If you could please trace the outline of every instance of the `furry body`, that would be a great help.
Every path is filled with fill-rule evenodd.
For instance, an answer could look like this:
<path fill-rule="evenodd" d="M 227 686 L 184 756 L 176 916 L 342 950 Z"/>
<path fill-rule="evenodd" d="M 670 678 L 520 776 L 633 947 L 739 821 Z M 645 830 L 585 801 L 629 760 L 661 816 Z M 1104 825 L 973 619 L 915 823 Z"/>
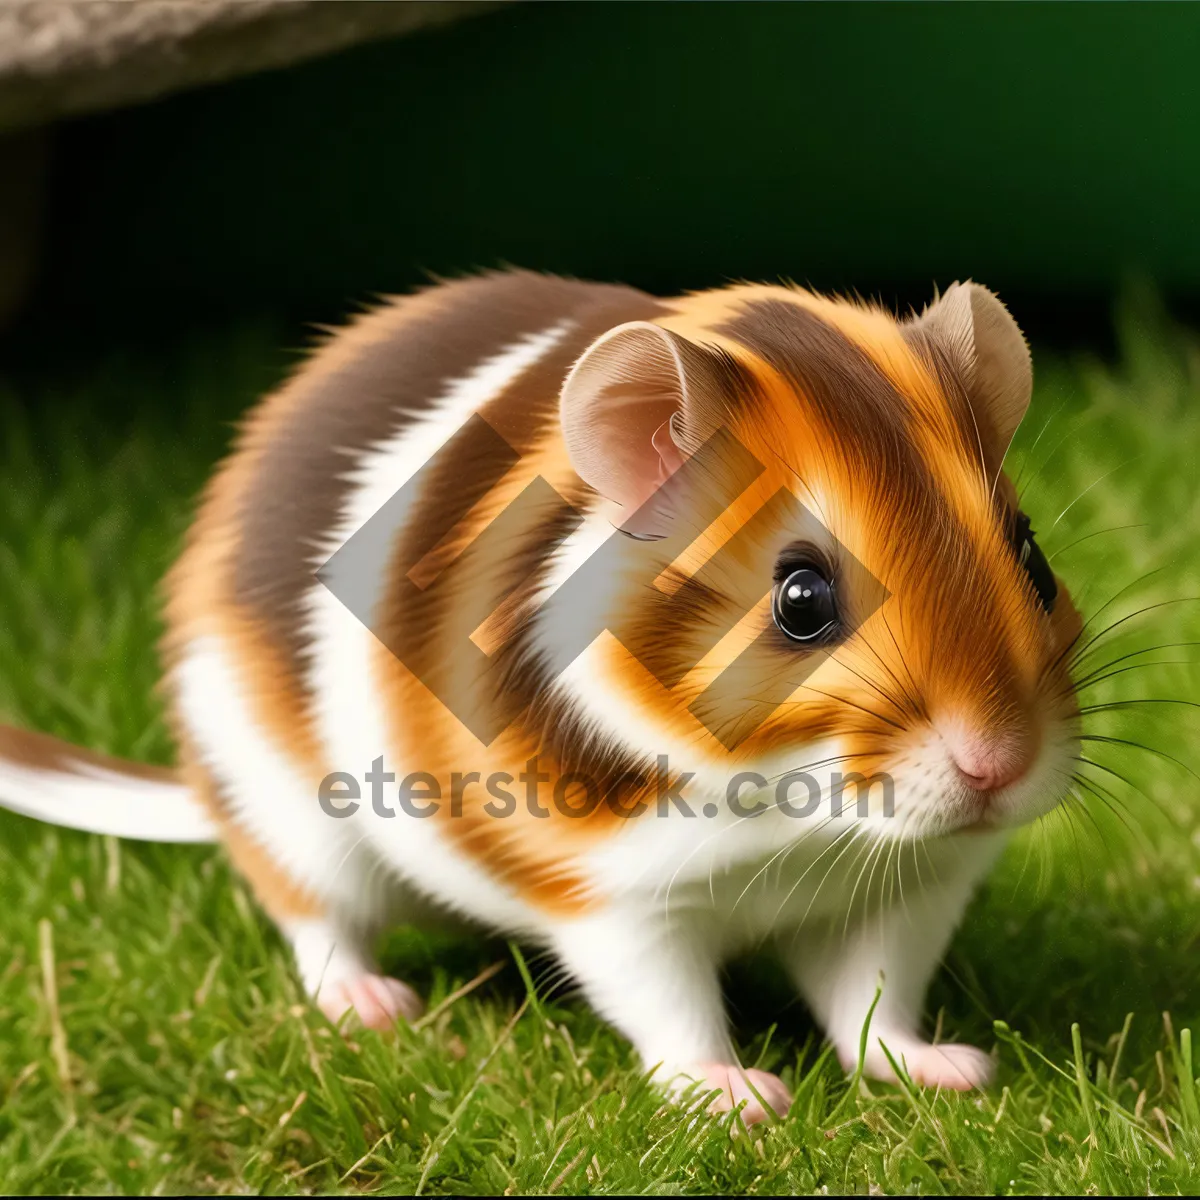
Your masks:
<path fill-rule="evenodd" d="M 1052 807 L 1063 794 L 1074 740 L 1074 696 L 1061 664 L 1079 621 L 1064 593 L 1044 612 L 1008 537 L 1016 500 L 999 464 L 1028 396 L 1025 343 L 989 292 L 956 287 L 921 318 L 901 323 L 882 311 L 782 287 L 737 287 L 662 301 L 635 290 L 514 273 L 445 284 L 383 306 L 335 335 L 247 420 L 234 453 L 216 473 L 168 586 L 166 680 L 181 757 L 179 781 L 148 779 L 184 811 L 196 803 L 291 944 L 305 985 L 334 1019 L 349 1009 L 379 1027 L 420 1007 L 406 985 L 380 976 L 370 946 L 382 927 L 444 911 L 546 947 L 665 1081 L 703 1080 L 762 1117 L 730 1043 L 717 975 L 723 959 L 754 945 L 773 944 L 848 1068 L 881 981 L 864 1068 L 890 1076 L 881 1041 L 918 1082 L 968 1087 L 986 1078 L 986 1059 L 968 1046 L 931 1046 L 919 1031 L 924 991 L 974 888 L 1001 850 L 1007 829 Z M 667 556 L 659 543 L 613 531 L 718 429 L 730 430 L 760 469 L 711 520 L 694 521 Z M 771 625 L 773 579 L 798 542 L 831 562 L 850 635 L 815 659 Z M 12 793 L 58 782 L 85 790 L 116 764 L 87 764 L 12 734 L 0 750 Z M 370 551 L 356 560 L 359 616 L 313 574 L 370 522 Z M 892 777 L 895 809 L 828 806 L 834 770 Z M 800 816 L 775 785 L 801 768 L 820 781 L 820 804 Z M 355 801 L 317 802 L 332 772 L 362 781 Z M 749 1072 L 758 1096 L 779 1110 L 788 1098 L 776 1077 Z M 854 567 L 887 590 L 881 607 L 869 604 Z M 801 530 L 780 497 L 794 496 L 817 523 Z M 731 778 L 750 771 L 767 786 L 733 792 Z M 713 685 L 736 663 L 734 695 Z M 600 554 L 607 569 L 577 582 Z M 70 821 L 33 802 L 22 810 Z"/>

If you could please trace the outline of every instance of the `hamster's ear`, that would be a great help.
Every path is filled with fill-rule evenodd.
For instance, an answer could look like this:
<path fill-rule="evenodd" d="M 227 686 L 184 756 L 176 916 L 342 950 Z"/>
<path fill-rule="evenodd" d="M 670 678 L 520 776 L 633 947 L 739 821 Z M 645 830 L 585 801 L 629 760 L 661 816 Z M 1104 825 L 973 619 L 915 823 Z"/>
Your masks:
<path fill-rule="evenodd" d="M 954 284 L 911 323 L 913 328 L 923 333 L 941 349 L 965 383 L 979 429 L 989 472 L 996 472 L 1027 409 L 1032 391 L 1032 365 L 1028 344 L 1015 321 L 994 293 L 971 281 Z"/>
<path fill-rule="evenodd" d="M 721 426 L 726 409 L 723 403 L 730 364 L 713 352 L 649 322 L 632 322 L 614 328 L 595 341 L 577 361 L 564 383 L 560 400 L 561 424 L 568 453 L 576 473 L 600 494 L 633 512 L 693 453 Z"/>

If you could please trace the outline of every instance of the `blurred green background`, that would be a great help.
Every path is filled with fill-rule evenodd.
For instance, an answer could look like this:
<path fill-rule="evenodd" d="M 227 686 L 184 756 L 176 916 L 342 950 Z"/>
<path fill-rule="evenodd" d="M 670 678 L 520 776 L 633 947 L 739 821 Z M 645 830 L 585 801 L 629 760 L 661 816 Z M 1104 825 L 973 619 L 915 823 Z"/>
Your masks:
<path fill-rule="evenodd" d="M 676 3 L 664 4 L 515 4 L 447 26 L 129 109 L 78 119 L 56 130 L 43 263 L 17 334 L 69 320 L 71 337 L 268 310 L 299 320 L 333 320 L 374 293 L 401 290 L 427 276 L 505 263 L 633 283 L 661 291 L 783 275 L 824 288 L 855 288 L 894 304 L 923 304 L 934 285 L 972 275 L 1007 297 L 1035 339 L 1104 340 L 1112 294 L 1131 272 L 1151 277 L 1179 310 L 1200 300 L 1200 7 L 1192 4 Z"/>

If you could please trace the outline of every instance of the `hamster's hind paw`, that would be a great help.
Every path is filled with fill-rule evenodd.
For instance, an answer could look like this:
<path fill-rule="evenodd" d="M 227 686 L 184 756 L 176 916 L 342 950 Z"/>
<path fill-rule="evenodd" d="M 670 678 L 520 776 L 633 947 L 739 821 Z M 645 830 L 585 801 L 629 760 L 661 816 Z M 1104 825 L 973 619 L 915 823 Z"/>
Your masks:
<path fill-rule="evenodd" d="M 424 1006 L 420 998 L 412 988 L 398 979 L 369 973 L 342 980 L 328 983 L 321 987 L 317 1001 L 320 1008 L 332 1023 L 337 1024 L 347 1012 L 353 1011 L 362 1025 L 369 1029 L 383 1031 L 393 1028 L 399 1020 L 413 1021 L 423 1013 Z"/>
<path fill-rule="evenodd" d="M 745 1106 L 741 1111 L 741 1118 L 747 1126 L 786 1116 L 792 1101 L 791 1094 L 778 1076 L 758 1069 L 745 1069 L 735 1064 L 719 1063 L 698 1063 L 679 1069 L 672 1076 L 660 1070 L 659 1075 L 673 1093 L 678 1094 L 688 1091 L 694 1097 L 716 1090 L 720 1093 L 709 1103 L 708 1112 L 714 1115 L 731 1111 L 745 1101 Z"/>
<path fill-rule="evenodd" d="M 893 1058 L 902 1064 L 913 1083 L 920 1087 L 968 1091 L 986 1086 L 992 1076 L 993 1064 L 989 1055 L 977 1048 L 966 1044 L 948 1043 L 932 1044 L 916 1042 L 893 1045 L 883 1038 Z M 895 1073 L 880 1049 L 877 1062 L 871 1055 L 867 1063 L 867 1073 L 885 1081 L 895 1082 Z"/>

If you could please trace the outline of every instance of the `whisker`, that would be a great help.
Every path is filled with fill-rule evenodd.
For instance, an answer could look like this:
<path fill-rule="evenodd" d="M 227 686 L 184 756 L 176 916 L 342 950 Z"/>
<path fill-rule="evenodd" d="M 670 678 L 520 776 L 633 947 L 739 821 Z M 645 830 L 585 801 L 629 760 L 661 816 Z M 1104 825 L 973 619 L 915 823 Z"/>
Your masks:
<path fill-rule="evenodd" d="M 1020 886 L 1024 878 L 1033 850 L 1034 837 L 1032 835 L 1026 839 L 1026 852 L 1019 875 L 1014 885 L 1013 894 L 1014 900 L 1020 893 Z M 1034 826 L 1035 830 L 1041 830 L 1043 820 L 1046 814 L 1041 814 Z"/>
<path fill-rule="evenodd" d="M 1112 852 L 1107 840 L 1094 815 L 1088 807 L 1076 793 L 1070 792 L 1067 798 L 1074 800 L 1079 809 L 1090 823 L 1106 852 L 1111 858 Z"/>
<path fill-rule="evenodd" d="M 798 925 L 796 933 L 793 938 L 793 944 L 806 923 L 813 906 L 820 895 L 828 878 L 843 856 L 854 846 L 856 841 L 864 835 L 864 829 L 859 826 L 852 826 L 848 831 L 851 835 L 846 845 L 833 860 L 821 878 Z M 799 879 L 785 899 L 785 905 L 794 892 L 800 881 Z M 815 861 L 806 869 L 805 874 L 815 865 Z"/>
<path fill-rule="evenodd" d="M 1092 677 L 1127 660 L 1147 654 L 1175 648 L 1187 648 L 1200 646 L 1200 641 L 1194 641 L 1171 642 L 1144 648 L 1129 652 L 1096 667 L 1090 673 L 1075 681 L 1076 690 L 1084 686 L 1089 686 Z M 1191 660 L 1169 660 L 1161 665 L 1189 665 Z"/>
<path fill-rule="evenodd" d="M 1094 734 L 1081 734 L 1081 741 L 1120 745 L 1144 751 L 1180 767 L 1200 783 L 1200 775 L 1185 763 L 1164 751 L 1146 744 L 1123 738 Z"/>
<path fill-rule="evenodd" d="M 1082 491 L 1059 515 L 1051 527 L 1050 532 L 1059 524 L 1068 511 L 1088 494 L 1095 487 L 1113 474 L 1136 461 L 1144 456 L 1144 452 L 1133 456 L 1104 474 Z"/>
<path fill-rule="evenodd" d="M 870 902 L 876 868 L 883 864 L 884 870 L 881 880 L 879 898 L 879 906 L 881 917 L 885 909 L 883 890 L 886 882 L 894 844 L 892 840 L 881 835 L 877 835 L 877 841 L 881 849 L 875 857 L 875 862 L 872 866 L 864 895 L 864 923 L 869 916 Z M 886 862 L 884 860 L 883 849 L 887 849 Z"/>
<path fill-rule="evenodd" d="M 910 839 L 913 855 L 913 863 L 919 891 L 924 893 L 925 885 L 921 874 L 917 852 L 918 839 Z"/>
<path fill-rule="evenodd" d="M 1117 798 L 1110 790 L 1104 788 L 1096 781 L 1087 779 L 1079 772 L 1075 772 L 1073 776 L 1074 785 L 1085 788 L 1105 805 L 1109 812 L 1121 822 L 1132 837 L 1136 838 L 1141 831 L 1136 829 L 1126 817 L 1122 806 Z M 1082 797 L 1076 797 L 1080 803 L 1087 812 L 1087 806 Z"/>
<path fill-rule="evenodd" d="M 1043 425 L 1031 446 L 1025 454 L 1019 474 L 1013 489 L 1020 495 L 1021 493 L 1021 483 L 1032 460 L 1033 455 L 1045 434 L 1067 404 L 1067 400 L 1065 397 Z M 1035 478 L 1039 477 L 1047 462 L 1043 462 L 1042 466 L 1035 475 Z"/>
<path fill-rule="evenodd" d="M 1075 813 L 1074 808 L 1067 806 L 1061 806 L 1068 819 L 1068 827 L 1071 832 L 1076 854 L 1076 864 L 1080 875 L 1086 875 L 1085 862 L 1079 842 L 1077 823 L 1074 819 Z"/>
<path fill-rule="evenodd" d="M 766 777 L 768 783 L 775 783 L 790 774 L 810 771 L 815 768 L 852 760 L 857 757 L 867 757 L 883 753 L 883 749 L 874 749 L 861 752 L 849 753 L 834 756 L 798 767 L 791 767 L 775 775 Z"/>
<path fill-rule="evenodd" d="M 914 675 L 911 667 L 901 648 L 885 609 L 881 614 L 882 622 L 897 653 L 900 664 L 908 680 L 908 688 L 905 693 L 911 698 L 916 718 L 921 719 L 928 719 L 929 714 L 925 705 L 922 691 Z M 901 609 L 900 614 L 901 633 L 905 633 L 904 626 L 905 611 Z"/>
<path fill-rule="evenodd" d="M 830 656 L 832 661 L 852 674 L 867 686 L 871 688 L 897 711 L 902 718 L 905 714 L 905 709 L 879 685 L 851 667 L 843 660 L 835 656 Z"/>
<path fill-rule="evenodd" d="M 1200 601 L 1200 596 L 1189 596 L 1171 599 L 1143 607 L 1119 619 L 1096 634 L 1075 653 L 1072 662 L 1073 666 L 1078 664 L 1088 649 L 1101 639 L 1129 621 L 1150 612 L 1176 604 Z"/>
<path fill-rule="evenodd" d="M 844 942 L 847 935 L 850 919 L 853 912 L 854 901 L 858 890 L 868 866 L 872 867 L 878 852 L 883 845 L 883 841 L 878 838 L 864 840 L 863 845 L 858 854 L 848 868 L 852 872 L 862 860 L 862 865 L 859 869 L 847 904 L 842 936 Z M 864 903 L 864 918 L 866 914 L 866 897 Z"/>
<path fill-rule="evenodd" d="M 1097 617 L 1124 595 L 1143 583 L 1166 570 L 1169 564 L 1163 564 L 1136 577 L 1119 589 L 1106 601 L 1097 608 L 1086 620 L 1083 627 L 1085 631 Z"/>
<path fill-rule="evenodd" d="M 1085 715 L 1098 712 L 1133 708 L 1145 704 L 1166 704 L 1200 708 L 1200 702 L 1193 701 L 1181 698 L 1167 697 L 1137 697 L 1124 700 L 1097 704 L 1081 707 L 1078 712 Z"/>
<path fill-rule="evenodd" d="M 878 713 L 844 697 L 826 692 L 807 683 L 797 685 L 801 688 L 813 691 L 825 696 L 829 699 L 856 709 L 864 714 L 890 726 L 901 732 L 905 731 L 903 726 Z"/>
<path fill-rule="evenodd" d="M 766 862 L 754 875 L 741 891 L 730 910 L 730 916 L 736 911 L 737 907 L 760 877 L 779 859 L 785 860 L 795 850 L 810 836 L 830 823 L 834 818 L 832 813 L 826 817 L 814 828 L 806 831 L 800 838 L 786 842 Z"/>
<path fill-rule="evenodd" d="M 904 701 L 904 705 L 897 705 L 901 712 L 908 713 L 914 716 L 919 716 L 919 706 L 912 694 L 913 685 L 910 678 L 910 685 L 906 686 L 897 676 L 878 649 L 869 641 L 863 639 L 862 644 L 874 656 L 895 686 L 900 697 Z M 895 639 L 885 619 L 884 623 L 895 644 Z M 901 653 L 897 644 L 897 654 Z"/>
<path fill-rule="evenodd" d="M 690 851 L 676 869 L 666 887 L 664 911 L 669 920 L 670 895 L 679 875 L 691 860 L 712 841 L 719 836 L 726 835 L 746 821 L 761 816 L 780 807 L 782 802 L 777 800 L 774 804 L 760 810 L 738 817 L 730 826 L 717 828 Z M 851 757 L 847 754 L 791 768 L 781 774 L 778 779 L 789 773 L 807 770 L 811 768 Z M 814 829 L 806 832 L 800 841 L 818 830 Z M 712 869 L 710 865 L 709 879 L 711 892 Z M 822 828 L 823 824 L 816 828 Z"/>
<path fill-rule="evenodd" d="M 1075 547 L 1093 538 L 1115 532 L 1146 528 L 1150 527 L 1145 523 L 1139 523 L 1106 528 L 1084 535 L 1057 549 L 1047 557 L 1047 562 L 1051 562 L 1060 555 Z"/>
<path fill-rule="evenodd" d="M 1089 688 L 1102 684 L 1123 674 L 1159 666 L 1182 665 L 1200 665 L 1193 660 L 1177 660 L 1157 660 L 1150 662 L 1130 665 L 1107 673 L 1095 674 L 1076 684 L 1072 690 L 1077 693 Z"/>
<path fill-rule="evenodd" d="M 851 837 L 846 847 L 835 858 L 829 869 L 833 868 L 849 847 L 853 845 L 854 839 L 861 834 L 861 827 L 856 824 L 848 827 L 839 834 L 834 839 L 808 866 L 791 887 L 777 911 L 774 923 L 777 922 L 803 881 L 827 853 L 836 847 L 843 838 Z M 797 928 L 797 936 L 825 880 L 828 876 L 828 869 L 811 900 Z"/>
<path fill-rule="evenodd" d="M 1150 842 L 1140 824 L 1132 825 L 1123 812 L 1123 807 L 1114 793 L 1095 780 L 1088 779 L 1079 772 L 1072 775 L 1074 783 L 1087 789 L 1089 793 L 1097 797 L 1122 823 L 1134 839 L 1139 841 L 1144 853 L 1152 853 Z"/>
<path fill-rule="evenodd" d="M 1096 760 L 1081 755 L 1075 757 L 1080 763 L 1092 766 L 1119 780 L 1141 796 L 1150 804 L 1162 812 L 1161 802 L 1152 797 L 1130 779 L 1113 768 Z"/>

